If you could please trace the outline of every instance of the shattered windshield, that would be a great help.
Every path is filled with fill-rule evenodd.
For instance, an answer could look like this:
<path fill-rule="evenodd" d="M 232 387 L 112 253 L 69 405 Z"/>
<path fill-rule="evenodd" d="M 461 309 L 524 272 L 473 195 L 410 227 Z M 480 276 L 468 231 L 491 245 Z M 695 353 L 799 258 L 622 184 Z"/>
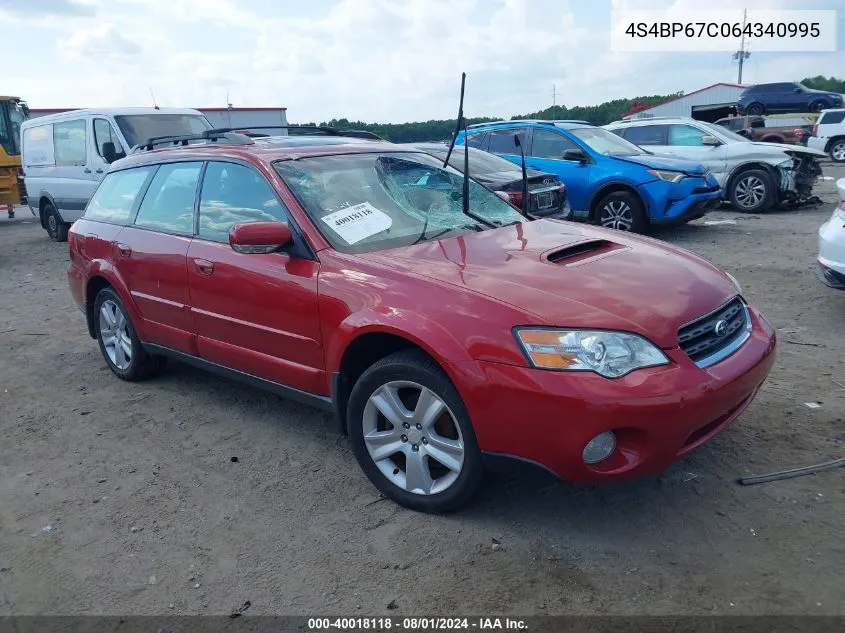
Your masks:
<path fill-rule="evenodd" d="M 274 167 L 301 203 L 317 227 L 336 250 L 349 253 L 358 253 L 397 247 L 474 231 L 482 231 L 523 221 L 519 212 L 496 195 L 471 180 L 469 184 L 470 197 L 469 214 L 462 211 L 463 175 L 451 167 L 443 168 L 436 158 L 422 153 L 398 153 L 362 153 L 304 158 L 277 162 Z"/>

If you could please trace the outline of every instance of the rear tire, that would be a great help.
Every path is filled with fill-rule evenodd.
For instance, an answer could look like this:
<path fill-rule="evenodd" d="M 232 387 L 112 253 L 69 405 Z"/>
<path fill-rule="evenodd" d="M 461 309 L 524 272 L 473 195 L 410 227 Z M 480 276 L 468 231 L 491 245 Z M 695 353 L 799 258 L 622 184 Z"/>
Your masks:
<path fill-rule="evenodd" d="M 166 358 L 148 354 L 138 338 L 129 316 L 117 293 L 111 287 L 101 289 L 97 295 L 94 306 L 94 321 L 96 337 L 102 354 L 110 370 L 120 379 L 130 381 L 139 381 L 153 376 L 159 373 L 165 364 Z"/>
<path fill-rule="evenodd" d="M 765 170 L 751 169 L 738 174 L 732 181 L 730 193 L 730 201 L 736 211 L 747 213 L 753 213 L 766 211 L 774 205 L 775 199 L 774 184 L 771 177 Z"/>
<path fill-rule="evenodd" d="M 746 114 L 754 116 L 755 115 L 764 115 L 765 109 L 763 105 L 759 103 L 751 103 L 746 109 Z"/>
<path fill-rule="evenodd" d="M 829 155 L 831 159 L 835 162 L 845 162 L 845 138 L 835 140 L 831 145 L 829 149 Z"/>
<path fill-rule="evenodd" d="M 350 394 L 347 415 L 350 439 L 355 456 L 365 474 L 382 493 L 403 507 L 422 512 L 446 513 L 467 505 L 477 492 L 484 478 L 481 454 L 466 407 L 456 389 L 444 372 L 430 357 L 418 350 L 403 350 L 377 361 L 360 376 Z"/>
<path fill-rule="evenodd" d="M 604 196 L 597 205 L 594 214 L 594 223 L 602 227 L 637 233 L 644 233 L 648 227 L 648 220 L 645 213 L 642 202 L 638 196 L 628 191 L 617 191 Z"/>
<path fill-rule="evenodd" d="M 63 242 L 67 241 L 69 225 L 63 222 L 53 205 L 49 203 L 44 207 L 45 223 L 45 227 L 50 238 L 54 241 L 59 242 Z"/>

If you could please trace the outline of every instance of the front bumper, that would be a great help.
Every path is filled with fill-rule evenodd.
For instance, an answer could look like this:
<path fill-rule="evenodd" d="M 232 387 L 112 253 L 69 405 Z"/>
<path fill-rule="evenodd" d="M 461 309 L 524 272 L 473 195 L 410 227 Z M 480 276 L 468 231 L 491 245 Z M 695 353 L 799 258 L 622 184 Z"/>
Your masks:
<path fill-rule="evenodd" d="M 714 437 L 736 418 L 751 401 L 768 374 L 775 359 L 775 331 L 756 309 L 749 306 L 753 327 L 749 340 L 730 357 L 705 369 L 697 367 L 679 348 L 664 351 L 672 362 L 667 366 L 636 371 L 615 381 L 590 373 L 555 372 L 488 362 L 475 363 L 476 370 L 460 377 L 463 393 L 482 451 L 509 456 L 545 467 L 564 480 L 575 483 L 592 483 L 659 473 L 674 461 Z M 590 466 L 583 461 L 582 452 L 587 442 L 603 431 L 614 431 L 618 447 L 608 459 Z"/>
<path fill-rule="evenodd" d="M 833 215 L 830 220 L 821 226 L 819 230 L 819 254 L 818 259 L 820 280 L 831 288 L 845 289 L 845 221 Z"/>
<path fill-rule="evenodd" d="M 650 222 L 654 224 L 677 224 L 686 222 L 702 216 L 720 204 L 722 196 L 722 191 L 713 175 L 709 174 L 706 178 L 696 177 L 688 177 L 677 183 L 670 183 L 662 181 L 652 181 L 641 186 L 639 190 L 646 204 Z"/>

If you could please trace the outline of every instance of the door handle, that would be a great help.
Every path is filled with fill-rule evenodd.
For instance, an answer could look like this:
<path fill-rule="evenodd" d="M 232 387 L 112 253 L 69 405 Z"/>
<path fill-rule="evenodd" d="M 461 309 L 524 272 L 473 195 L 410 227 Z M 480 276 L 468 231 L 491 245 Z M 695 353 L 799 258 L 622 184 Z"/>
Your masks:
<path fill-rule="evenodd" d="M 199 274 L 206 276 L 210 276 L 213 272 L 214 268 L 214 264 L 208 260 L 200 259 L 194 259 L 195 268 Z"/>
<path fill-rule="evenodd" d="M 85 168 L 84 171 L 84 173 L 88 174 L 92 173 L 90 168 Z"/>
<path fill-rule="evenodd" d="M 101 174 L 105 171 L 101 168 L 97 168 L 99 169 L 95 170 L 95 173 L 100 174 Z"/>
<path fill-rule="evenodd" d="M 118 252 L 121 257 L 127 258 L 131 256 L 132 251 L 131 247 L 127 245 L 122 243 L 118 243 L 117 246 Z"/>

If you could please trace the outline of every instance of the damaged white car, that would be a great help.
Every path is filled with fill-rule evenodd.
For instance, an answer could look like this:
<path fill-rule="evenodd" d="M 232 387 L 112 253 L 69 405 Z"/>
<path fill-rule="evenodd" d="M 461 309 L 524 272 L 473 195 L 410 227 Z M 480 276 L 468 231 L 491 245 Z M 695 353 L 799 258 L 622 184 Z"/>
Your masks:
<path fill-rule="evenodd" d="M 781 204 L 799 204 L 812 200 L 812 190 L 821 172 L 819 160 L 826 157 L 825 152 L 800 146 L 757 142 L 752 142 L 720 126 L 684 117 L 660 117 L 617 122 L 604 126 L 609 130 L 655 154 L 668 155 L 698 162 L 710 169 L 724 191 L 724 196 L 737 210 L 745 212 L 761 212 Z"/>

